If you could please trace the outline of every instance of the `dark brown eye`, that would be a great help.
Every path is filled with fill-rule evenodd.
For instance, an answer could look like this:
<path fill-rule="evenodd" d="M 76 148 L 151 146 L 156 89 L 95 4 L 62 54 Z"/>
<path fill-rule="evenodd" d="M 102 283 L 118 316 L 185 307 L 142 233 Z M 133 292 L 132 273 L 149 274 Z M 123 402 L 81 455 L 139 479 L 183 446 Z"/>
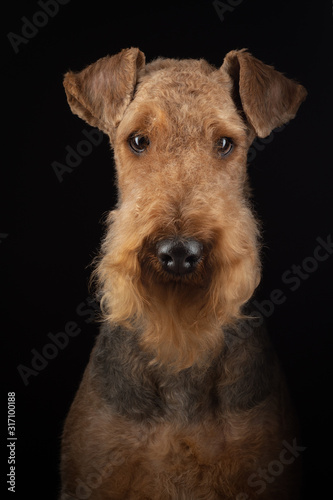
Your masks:
<path fill-rule="evenodd" d="M 218 140 L 217 144 L 217 148 L 218 154 L 222 157 L 224 157 L 231 153 L 231 152 L 233 149 L 233 143 L 231 139 L 226 137 L 222 137 Z"/>
<path fill-rule="evenodd" d="M 150 143 L 150 142 L 147 136 L 137 134 L 139 135 L 132 135 L 129 139 L 129 145 L 132 150 L 137 154 L 142 154 L 148 147 Z"/>

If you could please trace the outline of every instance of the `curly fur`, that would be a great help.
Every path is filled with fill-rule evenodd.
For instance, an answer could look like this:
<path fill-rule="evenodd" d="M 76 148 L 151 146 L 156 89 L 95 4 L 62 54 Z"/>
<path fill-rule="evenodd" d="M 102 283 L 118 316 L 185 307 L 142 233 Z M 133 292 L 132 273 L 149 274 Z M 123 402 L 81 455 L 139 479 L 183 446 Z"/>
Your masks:
<path fill-rule="evenodd" d="M 116 161 L 119 203 L 107 218 L 107 230 L 93 275 L 101 305 L 104 322 L 82 382 L 66 421 L 62 447 L 62 499 L 125 500 L 239 500 L 260 498 L 264 500 L 295 500 L 298 494 L 292 466 L 288 466 L 281 476 L 265 483 L 262 492 L 251 478 L 260 467 L 264 468 L 280 455 L 283 440 L 295 438 L 289 402 L 280 370 L 265 333 L 248 312 L 250 300 L 260 280 L 260 231 L 251 203 L 246 168 L 247 151 L 255 136 L 264 137 L 274 128 L 292 119 L 306 94 L 303 87 L 255 58 L 245 50 L 230 52 L 218 70 L 203 60 L 158 59 L 145 66 L 144 53 L 132 48 L 100 60 L 78 73 L 67 72 L 64 83 L 69 103 L 73 112 L 109 135 Z M 161 264 L 156 251 L 158 243 L 170 238 L 193 239 L 201 243 L 202 255 L 190 274 L 170 274 Z M 147 138 L 147 147 L 138 154 L 130 147 L 131 137 L 139 134 Z M 230 138 L 234 147 L 226 157 L 218 152 L 221 137 Z"/>

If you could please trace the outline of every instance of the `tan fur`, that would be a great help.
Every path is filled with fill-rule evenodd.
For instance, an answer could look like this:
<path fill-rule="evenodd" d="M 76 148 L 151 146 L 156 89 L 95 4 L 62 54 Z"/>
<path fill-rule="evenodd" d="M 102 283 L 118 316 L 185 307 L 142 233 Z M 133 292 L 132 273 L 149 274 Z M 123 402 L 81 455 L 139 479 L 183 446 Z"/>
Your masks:
<path fill-rule="evenodd" d="M 265 137 L 274 129 L 293 118 L 306 93 L 303 87 L 256 59 L 245 50 L 230 52 L 219 70 L 202 60 L 158 59 L 145 66 L 143 53 L 132 48 L 98 61 L 79 73 L 67 73 L 64 83 L 68 100 L 73 112 L 109 135 L 116 160 L 119 202 L 107 219 L 107 231 L 93 277 L 97 284 L 104 320 L 111 331 L 116 331 L 115 342 L 125 334 L 131 343 L 122 347 L 121 363 L 132 375 L 133 393 L 139 380 L 147 390 L 156 377 L 156 391 L 163 400 L 166 417 L 140 420 L 110 408 L 118 404 L 99 384 L 124 384 L 123 392 L 131 387 L 130 374 L 128 384 L 114 372 L 115 380 L 107 378 L 119 356 L 105 365 L 105 376 L 98 375 L 106 349 L 101 347 L 109 335 L 100 337 L 66 423 L 63 440 L 63 500 L 78 498 L 79 486 L 91 473 L 97 487 L 89 486 L 89 498 L 96 500 L 116 499 L 151 500 L 234 499 L 258 498 L 248 481 L 250 472 L 278 455 L 282 440 L 290 436 L 286 405 L 280 383 L 278 365 L 273 362 L 272 394 L 247 410 L 236 410 L 234 402 L 215 413 L 207 407 L 206 418 L 190 418 L 184 407 L 186 394 L 178 384 L 187 369 L 195 392 L 205 376 L 214 381 L 213 363 L 218 363 L 220 373 L 215 390 L 232 402 L 234 388 L 242 381 L 248 363 L 265 349 L 255 342 L 229 349 L 230 333 L 246 316 L 243 309 L 260 281 L 260 241 L 259 228 L 251 207 L 246 170 L 247 151 L 255 135 Z M 163 269 L 156 255 L 158 241 L 179 236 L 202 242 L 203 255 L 195 270 L 186 276 L 171 275 Z M 286 488 L 287 473 L 282 487 L 278 480 L 259 497 L 263 500 L 285 500 L 295 498 Z M 135 154 L 128 144 L 134 133 L 149 138 L 149 147 L 141 154 Z M 234 148 L 226 158 L 217 153 L 220 137 L 232 138 Z M 128 403 L 129 415 L 137 402 Z"/>

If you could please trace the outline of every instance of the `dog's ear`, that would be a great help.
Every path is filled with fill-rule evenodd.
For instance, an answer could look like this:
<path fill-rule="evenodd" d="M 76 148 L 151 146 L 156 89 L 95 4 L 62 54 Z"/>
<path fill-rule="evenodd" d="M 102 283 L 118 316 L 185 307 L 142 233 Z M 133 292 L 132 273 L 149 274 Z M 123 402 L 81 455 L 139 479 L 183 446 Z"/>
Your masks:
<path fill-rule="evenodd" d="M 257 136 L 262 138 L 268 136 L 274 128 L 279 127 L 295 117 L 297 111 L 300 105 L 305 98 L 307 93 L 304 87 L 296 82 L 286 77 L 271 66 L 266 65 L 254 57 L 244 49 L 229 52 L 225 58 L 221 70 L 227 72 L 231 78 L 233 82 L 234 89 L 233 93 L 236 104 L 240 105 L 245 116 Z"/>
<path fill-rule="evenodd" d="M 135 48 L 121 50 L 121 52 L 113 56 L 108 56 L 100 59 L 80 72 L 76 73 L 70 72 L 66 73 L 64 80 L 64 85 L 68 101 L 72 111 L 91 125 L 98 128 L 107 134 L 112 135 L 113 130 L 119 123 L 126 108 L 132 99 L 138 76 L 138 72 L 145 66 L 145 56 L 139 49 Z"/>

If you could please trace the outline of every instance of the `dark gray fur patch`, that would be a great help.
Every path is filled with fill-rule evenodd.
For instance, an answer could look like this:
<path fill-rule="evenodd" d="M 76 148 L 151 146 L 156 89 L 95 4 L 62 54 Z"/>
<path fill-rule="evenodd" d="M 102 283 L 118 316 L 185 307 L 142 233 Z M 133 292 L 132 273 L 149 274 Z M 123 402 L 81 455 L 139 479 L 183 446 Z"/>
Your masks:
<path fill-rule="evenodd" d="M 138 341 L 138 334 L 123 329 L 119 327 L 112 329 L 106 323 L 102 328 L 92 355 L 91 373 L 96 390 L 105 401 L 111 406 L 113 411 L 128 418 L 140 421 L 180 420 L 186 422 L 200 420 L 209 416 L 222 417 L 225 412 L 237 412 L 255 407 L 277 389 L 278 382 L 275 357 L 270 348 L 262 328 L 256 329 L 251 325 L 246 327 L 248 335 L 244 339 L 244 330 L 239 323 L 238 328 L 225 332 L 225 341 L 224 348 L 207 369 L 203 370 L 195 365 L 176 374 L 172 374 L 167 368 L 160 365 L 148 365 L 153 356 L 141 350 Z M 242 330 L 242 337 L 237 334 Z"/>

